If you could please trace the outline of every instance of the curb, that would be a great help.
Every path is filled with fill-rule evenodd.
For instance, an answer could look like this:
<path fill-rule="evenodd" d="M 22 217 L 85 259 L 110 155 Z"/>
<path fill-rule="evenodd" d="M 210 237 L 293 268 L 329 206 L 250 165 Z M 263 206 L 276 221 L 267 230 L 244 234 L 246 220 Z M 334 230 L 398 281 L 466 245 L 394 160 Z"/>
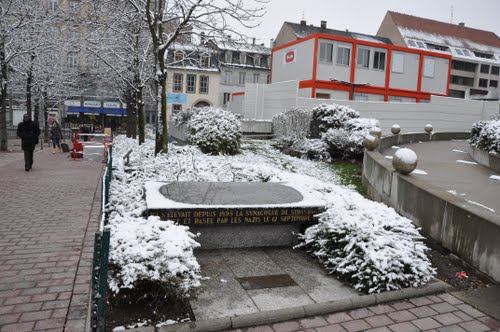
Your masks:
<path fill-rule="evenodd" d="M 446 283 L 436 279 L 436 280 L 425 286 L 417 288 L 409 288 L 376 294 L 367 295 L 351 298 L 339 299 L 341 300 L 313 304 L 269 311 L 264 311 L 248 314 L 212 319 L 163 326 L 158 330 L 161 332 L 207 332 L 241 328 L 274 323 L 289 320 L 296 319 L 348 310 L 356 309 L 368 306 L 410 298 L 446 292 L 452 287 Z M 154 330 L 147 328 L 133 329 L 133 331 L 140 332 L 149 332 Z"/>

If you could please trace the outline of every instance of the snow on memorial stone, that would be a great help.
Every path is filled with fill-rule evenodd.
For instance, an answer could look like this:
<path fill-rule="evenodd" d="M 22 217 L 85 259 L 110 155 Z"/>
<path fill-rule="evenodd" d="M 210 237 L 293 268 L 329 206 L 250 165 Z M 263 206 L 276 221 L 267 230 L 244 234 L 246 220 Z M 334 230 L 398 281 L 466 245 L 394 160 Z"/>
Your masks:
<path fill-rule="evenodd" d="M 416 169 L 417 163 L 417 157 L 416 153 L 412 150 L 407 148 L 402 148 L 397 150 L 393 157 L 392 164 L 395 170 L 400 173 L 405 175 L 410 173 Z"/>
<path fill-rule="evenodd" d="M 426 124 L 424 128 L 424 129 L 427 133 L 431 133 L 433 130 L 433 126 L 430 124 Z"/>
<path fill-rule="evenodd" d="M 382 130 L 380 128 L 376 127 L 374 128 L 372 128 L 369 132 L 369 134 L 373 136 L 378 136 L 376 137 L 381 138 L 382 132 Z"/>

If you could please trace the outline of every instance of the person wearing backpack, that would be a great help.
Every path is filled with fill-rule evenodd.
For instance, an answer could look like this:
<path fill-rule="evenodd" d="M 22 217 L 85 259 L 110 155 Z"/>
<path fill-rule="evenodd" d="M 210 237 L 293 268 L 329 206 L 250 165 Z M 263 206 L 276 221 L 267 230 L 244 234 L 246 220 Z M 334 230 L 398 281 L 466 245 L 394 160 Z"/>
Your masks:
<path fill-rule="evenodd" d="M 17 131 L 17 136 L 21 138 L 22 144 L 22 148 L 24 151 L 25 171 L 29 171 L 32 167 L 33 163 L 33 157 L 35 146 L 38 142 L 38 138 L 40 134 L 40 130 L 37 124 L 34 123 L 30 118 L 28 114 L 23 114 L 23 121 L 18 124 Z"/>

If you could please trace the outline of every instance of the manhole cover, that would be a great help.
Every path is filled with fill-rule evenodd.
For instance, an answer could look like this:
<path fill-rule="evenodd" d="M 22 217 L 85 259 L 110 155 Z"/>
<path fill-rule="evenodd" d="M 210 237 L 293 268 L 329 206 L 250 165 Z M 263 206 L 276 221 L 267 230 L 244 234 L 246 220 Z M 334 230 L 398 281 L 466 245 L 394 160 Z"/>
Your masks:
<path fill-rule="evenodd" d="M 259 276 L 253 277 L 237 278 L 241 285 L 243 289 L 248 290 L 269 288 L 286 287 L 293 286 L 297 286 L 297 283 L 287 274 L 282 274 L 280 275 Z"/>

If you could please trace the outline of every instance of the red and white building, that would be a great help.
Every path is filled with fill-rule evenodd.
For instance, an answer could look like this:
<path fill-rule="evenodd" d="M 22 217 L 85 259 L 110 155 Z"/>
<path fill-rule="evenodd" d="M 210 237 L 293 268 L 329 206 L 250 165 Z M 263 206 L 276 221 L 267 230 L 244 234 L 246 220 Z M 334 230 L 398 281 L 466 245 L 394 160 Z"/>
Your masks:
<path fill-rule="evenodd" d="M 271 83 L 293 80 L 299 81 L 300 96 L 314 98 L 356 100 L 414 102 L 424 102 L 429 100 L 432 95 L 447 96 L 449 92 L 449 81 L 451 66 L 451 55 L 419 49 L 415 49 L 393 45 L 389 39 L 337 30 L 327 29 L 325 20 L 321 22 L 321 27 L 307 26 L 303 20 L 300 24 L 285 22 L 276 39 L 275 47 L 272 51 Z"/>

